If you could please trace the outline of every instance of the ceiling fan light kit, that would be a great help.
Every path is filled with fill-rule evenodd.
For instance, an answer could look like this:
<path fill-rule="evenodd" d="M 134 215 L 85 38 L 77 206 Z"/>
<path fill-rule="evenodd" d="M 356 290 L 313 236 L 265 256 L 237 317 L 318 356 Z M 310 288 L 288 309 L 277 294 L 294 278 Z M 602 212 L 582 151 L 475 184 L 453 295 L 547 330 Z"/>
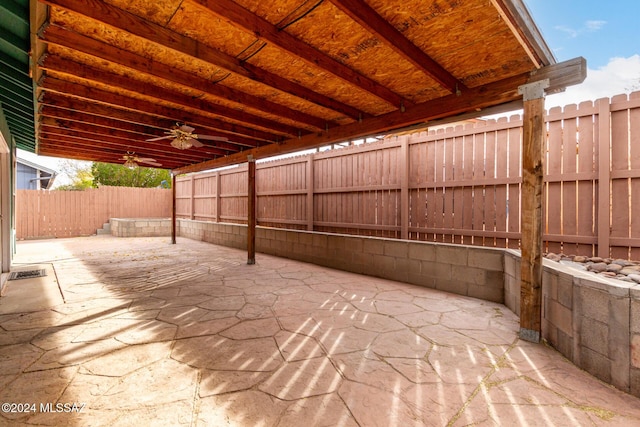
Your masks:
<path fill-rule="evenodd" d="M 172 139 L 170 145 L 175 148 L 181 150 L 185 150 L 194 147 L 203 147 L 204 145 L 197 140 L 199 139 L 217 141 L 228 141 L 228 138 L 224 137 L 208 135 L 201 135 L 193 133 L 194 128 L 183 123 L 178 122 L 175 127 L 165 132 L 165 136 L 148 139 L 146 141 L 156 141 L 164 139 Z"/>

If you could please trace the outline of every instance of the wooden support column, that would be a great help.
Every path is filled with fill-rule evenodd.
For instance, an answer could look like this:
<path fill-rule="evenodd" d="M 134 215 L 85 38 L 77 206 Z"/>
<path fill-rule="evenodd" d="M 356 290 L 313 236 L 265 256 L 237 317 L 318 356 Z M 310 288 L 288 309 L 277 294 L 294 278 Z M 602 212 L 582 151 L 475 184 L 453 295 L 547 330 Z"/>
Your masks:
<path fill-rule="evenodd" d="M 171 244 L 176 244 L 176 176 L 173 172 L 171 175 L 172 183 L 171 182 L 172 193 L 172 208 L 171 213 L 172 211 L 171 224 Z"/>
<path fill-rule="evenodd" d="M 251 265 L 255 264 L 255 248 L 256 212 L 256 184 L 255 177 L 256 165 L 255 160 L 251 154 L 248 157 L 248 216 L 247 239 L 247 243 L 248 255 L 247 264 Z"/>
<path fill-rule="evenodd" d="M 548 79 L 524 85 L 518 88 L 524 99 L 523 130 L 522 171 L 521 246 L 521 291 L 520 314 L 520 338 L 533 342 L 540 342 L 541 334 L 542 282 L 542 248 L 543 222 L 542 205 L 543 183 L 543 167 L 545 131 L 544 112 L 544 89 L 550 85 Z"/>

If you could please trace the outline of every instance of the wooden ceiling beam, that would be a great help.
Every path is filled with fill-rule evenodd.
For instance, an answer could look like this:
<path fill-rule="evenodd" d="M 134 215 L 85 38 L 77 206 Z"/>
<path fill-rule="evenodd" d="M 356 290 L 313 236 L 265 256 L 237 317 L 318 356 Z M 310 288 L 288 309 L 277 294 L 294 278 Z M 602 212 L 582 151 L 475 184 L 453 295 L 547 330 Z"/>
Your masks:
<path fill-rule="evenodd" d="M 226 122 L 195 113 L 186 112 L 180 109 L 163 106 L 153 102 L 125 96 L 95 88 L 50 77 L 45 77 L 38 86 L 46 92 L 50 91 L 82 99 L 91 102 L 96 102 L 126 109 L 146 112 L 150 114 L 170 118 L 178 122 L 184 122 L 191 123 L 191 119 L 195 117 L 208 123 L 208 127 L 234 134 L 231 139 L 239 145 L 254 147 L 260 145 L 258 139 L 273 141 L 281 140 L 282 136 L 265 132 L 260 130 L 248 128 L 240 125 Z M 242 141 L 249 141 L 252 136 L 257 139 L 250 144 Z"/>
<path fill-rule="evenodd" d="M 274 135 L 262 134 L 256 135 L 252 138 L 248 138 L 226 131 L 222 131 L 209 123 L 209 118 L 197 115 L 175 119 L 155 115 L 155 111 L 130 110 L 123 107 L 110 104 L 99 104 L 91 100 L 73 97 L 62 93 L 48 91 L 43 93 L 38 101 L 40 105 L 49 105 L 75 111 L 80 111 L 98 116 L 108 117 L 124 121 L 158 128 L 164 131 L 174 126 L 178 122 L 185 122 L 198 129 L 207 131 L 216 132 L 222 136 L 234 139 L 234 144 L 249 147 L 256 147 L 264 143 L 267 137 L 274 139 Z"/>
<path fill-rule="evenodd" d="M 239 5 L 231 0 L 195 0 L 214 14 L 239 29 L 253 35 L 257 38 L 267 42 L 301 59 L 315 67 L 319 67 L 354 86 L 370 93 L 387 102 L 398 109 L 413 105 L 410 101 L 397 94 L 381 84 L 361 74 L 312 46 L 307 44 Z"/>
<path fill-rule="evenodd" d="M 137 139 L 143 139 L 145 140 L 164 135 L 164 129 L 162 133 L 158 132 L 148 133 L 150 129 L 148 126 L 121 120 L 108 116 L 96 115 L 77 109 L 67 109 L 52 105 L 42 104 L 40 110 L 40 114 L 45 117 L 50 117 L 103 127 L 122 130 L 140 135 Z M 214 145 L 219 148 L 233 152 L 241 151 L 241 147 L 231 143 L 223 141 L 212 142 L 208 141 L 203 143 L 209 146 Z M 169 145 L 169 139 L 166 144 Z"/>
<path fill-rule="evenodd" d="M 41 126 L 47 126 L 81 132 L 84 132 L 93 135 L 96 140 L 100 141 L 102 137 L 116 138 L 122 140 L 123 147 L 135 144 L 147 144 L 145 140 L 136 138 L 136 135 L 129 132 L 117 129 L 111 129 L 100 126 L 95 126 L 84 123 L 53 117 L 42 117 L 41 122 Z M 203 148 L 194 149 L 193 153 L 198 153 L 197 156 L 204 160 L 214 158 L 219 155 L 227 155 L 226 151 L 205 145 Z M 177 157 L 189 156 L 192 151 L 179 150 L 167 144 L 166 152 L 174 152 Z"/>
<path fill-rule="evenodd" d="M 118 88 L 127 92 L 140 94 L 149 99 L 166 102 L 180 106 L 198 110 L 227 119 L 268 129 L 291 136 L 295 136 L 309 132 L 305 130 L 280 122 L 237 110 L 230 109 L 215 103 L 177 92 L 152 84 L 134 80 L 129 77 L 103 71 L 71 61 L 65 61 L 65 65 L 61 72 L 87 80 Z M 49 64 L 46 57 L 39 65 L 46 70 Z M 47 80 L 46 74 L 43 80 Z"/>
<path fill-rule="evenodd" d="M 381 16 L 363 0 L 329 0 L 344 13 L 383 41 L 390 47 L 410 62 L 436 81 L 443 87 L 453 93 L 466 89 L 465 85 L 457 79 L 437 62 L 428 55 L 409 40 L 391 24 Z"/>
<path fill-rule="evenodd" d="M 134 146 L 127 146 L 126 148 L 120 145 L 116 144 L 103 143 L 98 147 L 91 141 L 83 139 L 71 137 L 46 131 L 42 131 L 39 137 L 44 146 L 50 147 L 55 145 L 61 149 L 66 146 L 70 150 L 80 149 L 104 151 L 109 154 L 109 157 L 117 156 L 121 156 L 129 152 L 135 152 L 138 156 L 152 157 L 164 165 L 171 163 L 176 163 L 176 157 L 171 155 L 170 153 L 166 153 L 150 150 L 146 147 Z M 191 162 L 196 163 L 202 161 L 202 159 L 194 158 Z"/>
<path fill-rule="evenodd" d="M 179 155 L 188 160 L 194 162 L 202 161 L 207 159 L 207 155 L 194 150 L 185 151 L 176 149 L 168 144 L 162 144 L 159 142 L 137 141 L 116 136 L 95 133 L 96 130 L 88 127 L 84 130 L 57 127 L 59 123 L 64 123 L 52 118 L 45 118 L 40 129 L 41 134 L 54 135 L 58 137 L 67 138 L 74 141 L 84 141 L 90 144 L 109 144 L 114 146 L 127 147 L 133 147 L 137 149 L 142 149 L 148 152 L 159 153 L 156 155 L 165 155 L 171 157 L 175 157 Z"/>
<path fill-rule="evenodd" d="M 166 130 L 174 126 L 176 122 L 170 119 L 154 116 L 137 111 L 123 109 L 108 105 L 85 101 L 77 98 L 69 97 L 59 93 L 51 92 L 44 92 L 39 100 L 39 106 L 45 106 L 47 105 L 61 108 L 119 120 L 123 121 L 157 128 L 160 130 Z"/>
<path fill-rule="evenodd" d="M 61 8 L 106 24 L 117 29 L 147 40 L 158 45 L 202 61 L 247 78 L 266 85 L 276 90 L 281 91 L 348 116 L 353 119 L 358 119 L 371 116 L 353 107 L 335 100 L 296 83 L 240 60 L 192 39 L 134 15 L 121 9 L 99 0 L 41 0 L 47 5 Z"/>
<path fill-rule="evenodd" d="M 123 157 L 126 153 L 117 153 L 102 149 L 94 149 L 87 147 L 73 145 L 69 146 L 68 143 L 46 140 L 41 148 L 39 154 L 58 157 L 67 157 L 66 153 L 69 148 L 72 148 L 75 154 L 74 159 L 92 161 L 115 164 L 123 164 L 125 160 Z M 155 168 L 164 169 L 171 169 L 171 166 L 177 163 L 174 161 L 165 162 L 154 158 L 161 166 Z M 138 164 L 142 167 L 155 167 L 142 163 Z M 135 154 L 141 157 L 149 157 L 136 152 Z"/>
<path fill-rule="evenodd" d="M 50 25 L 39 33 L 42 41 L 69 49 L 126 67 L 140 73 L 180 85 L 190 90 L 196 89 L 208 94 L 237 104 L 249 106 L 263 112 L 319 129 L 338 126 L 335 122 L 330 121 L 301 112 L 271 101 L 207 80 L 157 61 L 151 60 L 123 49 L 117 48 L 78 33 L 72 32 L 55 25 Z M 56 65 L 59 70 L 67 66 L 69 61 L 58 58 Z M 44 61 L 50 67 L 54 66 L 50 62 L 55 61 L 51 56 L 47 56 Z"/>
<path fill-rule="evenodd" d="M 124 131 L 131 133 L 133 138 L 138 139 L 149 139 L 154 137 L 164 135 L 160 132 L 157 132 L 155 128 L 151 128 L 146 126 L 105 117 L 93 115 L 78 111 L 73 111 L 51 106 L 45 105 L 40 108 L 39 112 L 42 117 L 50 117 L 59 118 L 89 125 Z"/>

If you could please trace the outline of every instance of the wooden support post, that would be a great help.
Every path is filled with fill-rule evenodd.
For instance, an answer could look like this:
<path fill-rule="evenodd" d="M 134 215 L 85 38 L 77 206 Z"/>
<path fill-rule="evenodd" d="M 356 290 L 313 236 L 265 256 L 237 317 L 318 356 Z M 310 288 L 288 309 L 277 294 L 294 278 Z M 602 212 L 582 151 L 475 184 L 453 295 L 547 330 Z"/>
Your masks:
<path fill-rule="evenodd" d="M 171 244 L 176 244 L 176 175 L 172 173 L 171 177 L 172 181 L 171 187 L 172 187 L 172 208 L 171 229 Z"/>
<path fill-rule="evenodd" d="M 251 265 L 255 264 L 255 240 L 256 218 L 256 184 L 255 177 L 256 165 L 254 157 L 250 155 L 248 157 L 248 216 L 247 239 L 247 243 L 248 255 L 247 264 Z"/>
<path fill-rule="evenodd" d="M 545 134 L 544 127 L 544 90 L 549 84 L 548 80 L 522 85 L 519 89 L 524 98 L 522 167 L 521 250 L 521 291 L 520 314 L 520 338 L 533 342 L 540 342 L 541 334 L 542 281 L 542 246 L 543 224 L 542 205 L 543 183 L 543 154 Z"/>

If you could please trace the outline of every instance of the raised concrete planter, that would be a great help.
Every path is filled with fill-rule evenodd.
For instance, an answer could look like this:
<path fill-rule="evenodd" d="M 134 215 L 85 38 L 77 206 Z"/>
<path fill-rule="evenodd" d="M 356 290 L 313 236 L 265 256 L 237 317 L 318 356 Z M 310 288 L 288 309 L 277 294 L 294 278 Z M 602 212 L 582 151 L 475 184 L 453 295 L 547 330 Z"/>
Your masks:
<path fill-rule="evenodd" d="M 256 231 L 256 250 L 260 252 L 317 264 L 333 268 L 405 282 L 504 304 L 519 316 L 520 308 L 520 257 L 518 251 L 469 246 L 440 244 L 369 237 L 258 227 Z M 542 337 L 575 364 L 600 379 L 624 391 L 640 397 L 640 285 L 603 278 L 545 259 L 543 278 Z M 247 225 L 178 219 L 177 234 L 183 237 L 231 247 L 245 249 L 247 245 Z M 112 222 L 112 234 L 125 236 L 170 235 L 170 220 L 119 220 L 117 225 Z M 159 221 L 163 224 L 150 235 L 149 221 Z"/>
<path fill-rule="evenodd" d="M 121 237 L 152 237 L 169 236 L 171 233 L 171 219 L 167 218 L 111 218 L 109 222 L 112 236 Z"/>

